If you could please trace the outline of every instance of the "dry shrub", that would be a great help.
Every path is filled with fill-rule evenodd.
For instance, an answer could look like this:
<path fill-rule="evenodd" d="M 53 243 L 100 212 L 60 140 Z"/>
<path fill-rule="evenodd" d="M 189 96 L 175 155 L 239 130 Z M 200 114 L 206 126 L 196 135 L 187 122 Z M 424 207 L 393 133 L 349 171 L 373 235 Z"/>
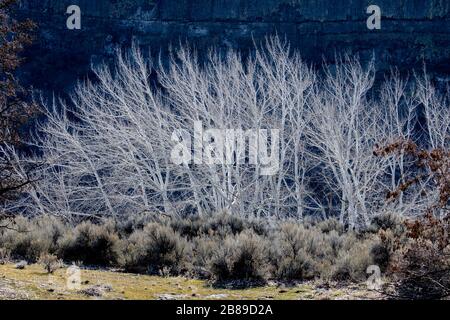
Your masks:
<path fill-rule="evenodd" d="M 396 214 L 389 212 L 376 216 L 372 219 L 371 224 L 368 231 L 374 232 L 378 232 L 381 230 L 385 231 L 390 230 L 396 234 L 400 234 L 405 231 L 404 220 L 403 218 Z"/>
<path fill-rule="evenodd" d="M 335 218 L 331 218 L 322 221 L 317 224 L 317 227 L 324 233 L 329 233 L 333 231 L 334 231 L 340 235 L 344 233 L 345 232 L 345 228 L 343 224 L 336 219 Z"/>
<path fill-rule="evenodd" d="M 141 231 L 135 231 L 130 237 L 126 249 L 125 263 L 124 266 L 127 270 L 141 272 L 146 271 L 152 274 L 169 274 L 176 275 L 183 271 L 187 263 L 189 254 L 189 247 L 186 241 L 177 233 L 170 228 L 166 226 L 155 223 L 150 223 Z"/>
<path fill-rule="evenodd" d="M 218 283 L 234 280 L 239 280 L 256 283 L 262 283 L 268 278 L 268 257 L 267 242 L 261 237 L 256 234 L 253 231 L 247 230 L 238 235 L 226 237 L 223 243 L 213 257 L 210 264 L 210 272 Z"/>
<path fill-rule="evenodd" d="M 306 226 L 298 223 L 291 222 L 281 225 L 279 232 L 276 234 L 273 249 L 275 253 L 271 255 L 273 259 L 272 262 L 275 268 L 275 274 L 278 279 L 283 280 L 303 280 L 321 277 L 325 278 L 329 277 L 338 260 L 343 253 L 352 249 L 355 244 L 359 241 L 354 233 L 350 232 L 340 234 L 341 231 L 340 224 L 334 221 L 323 224 L 310 224 Z"/>
<path fill-rule="evenodd" d="M 367 275 L 366 271 L 369 266 L 375 264 L 371 252 L 372 248 L 375 244 L 373 240 L 366 239 L 356 242 L 346 250 L 341 250 L 335 262 L 332 267 L 330 275 L 329 275 L 331 279 L 341 281 L 349 281 L 360 282 L 367 279 Z"/>
<path fill-rule="evenodd" d="M 386 247 L 392 251 L 392 258 L 389 264 L 388 270 L 393 276 L 396 281 L 396 290 L 398 295 L 402 298 L 418 298 L 422 299 L 427 298 L 441 298 L 450 295 L 450 241 L 449 236 L 450 226 L 448 218 L 444 219 L 439 219 L 428 213 L 424 218 L 418 220 L 406 222 L 406 228 L 407 232 L 401 236 L 389 236 L 389 234 L 382 234 L 381 238 Z"/>
<path fill-rule="evenodd" d="M 312 253 L 316 252 L 316 245 L 320 245 L 321 239 L 319 239 L 320 233 L 315 233 L 316 229 L 307 229 L 301 225 L 290 223 L 284 223 L 281 227 L 278 235 L 275 240 L 271 255 L 272 263 L 275 268 L 275 274 L 278 279 L 289 280 L 295 280 L 310 279 L 316 276 L 318 272 L 318 262 L 314 260 Z"/>
<path fill-rule="evenodd" d="M 11 255 L 9 250 L 5 248 L 0 248 L 0 265 L 3 265 L 11 261 Z"/>
<path fill-rule="evenodd" d="M 330 220 L 305 226 L 291 222 L 282 225 L 274 243 L 274 247 L 277 253 L 272 255 L 273 259 L 272 263 L 275 268 L 275 276 L 281 280 L 306 280 L 320 277 L 325 280 L 334 280 L 359 282 L 367 278 L 366 271 L 368 266 L 374 263 L 372 248 L 378 243 L 375 234 L 368 238 L 363 234 L 359 235 L 353 232 L 344 232 L 340 224 L 335 220 Z"/>
<path fill-rule="evenodd" d="M 154 213 L 148 212 L 144 212 L 136 214 L 131 214 L 124 219 L 116 221 L 114 221 L 115 227 L 120 235 L 127 237 L 133 233 L 134 231 L 141 230 L 148 224 L 152 222 L 156 222 L 162 224 L 164 219 Z"/>
<path fill-rule="evenodd" d="M 211 237 L 203 236 L 196 238 L 192 239 L 192 255 L 193 259 L 191 269 L 191 273 L 193 277 L 204 279 L 210 279 L 211 275 L 207 267 L 209 266 L 214 256 L 215 252 L 217 252 L 222 244 L 222 240 L 219 240 Z"/>
<path fill-rule="evenodd" d="M 51 274 L 55 271 L 63 266 L 63 262 L 56 256 L 51 254 L 45 254 L 41 255 L 38 261 L 38 263 L 42 265 L 43 266 L 47 273 Z"/>
<path fill-rule="evenodd" d="M 81 261 L 85 264 L 90 265 L 106 266 L 117 265 L 120 261 L 121 256 L 120 243 L 118 235 L 106 225 L 96 225 L 89 222 L 83 222 L 70 231 L 59 242 L 59 254 L 65 261 Z"/>
<path fill-rule="evenodd" d="M 269 235 L 268 223 L 258 219 L 247 219 L 224 212 L 219 214 L 202 217 L 195 215 L 189 216 L 185 218 L 173 218 L 170 223 L 170 226 L 184 237 L 190 239 L 203 236 L 212 236 L 219 237 L 223 239 L 229 235 L 235 235 L 247 230 L 251 230 L 260 235 Z"/>
<path fill-rule="evenodd" d="M 244 221 L 241 217 L 235 216 L 225 212 L 210 217 L 202 224 L 200 230 L 201 234 L 205 234 L 217 236 L 223 238 L 225 238 L 230 235 L 235 235 L 243 232 L 246 228 Z"/>
<path fill-rule="evenodd" d="M 298 280 L 311 279 L 316 276 L 316 262 L 303 250 L 299 250 L 295 254 L 284 256 L 280 261 L 276 263 L 276 278 L 282 280 Z"/>
<path fill-rule="evenodd" d="M 371 254 L 374 261 L 374 264 L 379 266 L 382 272 L 387 272 L 392 259 L 393 253 L 396 249 L 399 243 L 404 241 L 406 234 L 405 220 L 397 215 L 389 213 L 374 218 L 370 227 L 370 231 L 374 233 L 376 232 L 380 241 L 375 244 L 374 245 L 371 250 Z"/>
<path fill-rule="evenodd" d="M 44 215 L 36 218 L 33 221 L 35 225 L 35 233 L 38 233 L 38 237 L 42 238 L 46 238 L 49 244 L 48 252 L 54 254 L 58 251 L 58 243 L 68 231 L 69 227 L 59 219 L 53 216 Z"/>
<path fill-rule="evenodd" d="M 370 252 L 373 262 L 373 264 L 378 266 L 382 272 L 386 271 L 391 260 L 391 254 L 392 256 L 390 249 L 384 244 L 380 242 L 376 242 L 372 247 Z"/>
<path fill-rule="evenodd" d="M 0 243 L 5 252 L 11 252 L 13 258 L 25 258 L 32 263 L 40 257 L 43 264 L 51 264 L 55 254 L 67 261 L 81 261 L 85 264 L 100 266 L 122 266 L 127 271 L 166 275 L 188 274 L 193 277 L 205 279 L 213 278 L 218 282 L 264 283 L 270 276 L 282 281 L 303 280 L 318 278 L 360 281 L 365 273 L 365 269 L 371 260 L 384 268 L 390 261 L 386 254 L 394 251 L 394 239 L 387 248 L 387 240 L 381 244 L 367 237 L 377 238 L 376 234 L 370 232 L 359 234 L 352 232 L 344 232 L 343 226 L 337 220 L 315 221 L 306 224 L 295 221 L 276 222 L 270 225 L 259 220 L 244 219 L 224 213 L 218 216 L 156 219 L 153 215 L 147 214 L 125 221 L 103 220 L 100 225 L 89 222 L 83 222 L 71 229 L 54 217 L 41 217 L 30 220 L 17 217 L 13 227 L 20 231 L 0 230 Z M 385 222 L 380 230 L 385 235 L 392 234 L 391 238 L 395 239 L 394 234 Z M 142 227 L 143 223 L 148 220 L 153 221 Z"/>
<path fill-rule="evenodd" d="M 200 221 L 200 228 L 199 232 L 203 235 L 211 235 L 218 236 L 224 238 L 230 235 L 236 235 L 246 230 L 250 230 L 258 235 L 265 236 L 269 234 L 268 222 L 260 219 L 252 218 L 254 219 L 244 218 L 224 212 L 219 214 L 208 217 Z"/>
<path fill-rule="evenodd" d="M 9 251 L 13 259 L 24 259 L 30 262 L 36 262 L 42 253 L 51 253 L 57 251 L 57 244 L 67 228 L 58 219 L 48 216 L 42 216 L 31 220 L 23 217 L 16 217 L 11 224 L 9 229 L 1 230 L 0 237 L 2 245 L 5 248 Z"/>
<path fill-rule="evenodd" d="M 184 219 L 178 218 L 173 219 L 170 223 L 170 227 L 176 232 L 177 232 L 182 236 L 191 239 L 196 237 L 201 236 L 203 230 L 201 225 L 207 222 L 197 215 L 193 215 L 188 217 Z"/>

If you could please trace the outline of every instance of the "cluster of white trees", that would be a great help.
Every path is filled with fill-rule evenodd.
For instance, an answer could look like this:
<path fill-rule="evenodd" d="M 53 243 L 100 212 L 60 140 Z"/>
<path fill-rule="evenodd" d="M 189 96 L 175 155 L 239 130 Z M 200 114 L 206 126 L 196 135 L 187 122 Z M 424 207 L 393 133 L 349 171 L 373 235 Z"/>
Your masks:
<path fill-rule="evenodd" d="M 168 66 L 155 65 L 135 47 L 126 55 L 119 55 L 114 69 L 104 66 L 96 68 L 97 81 L 80 84 L 69 104 L 57 100 L 45 105 L 46 120 L 41 123 L 33 141 L 39 152 L 35 156 L 19 157 L 14 150 L 2 150 L 17 158 L 17 173 L 21 173 L 21 167 L 30 162 L 45 162 L 36 173 L 37 182 L 25 192 L 21 200 L 9 203 L 7 210 L 20 210 L 28 214 L 50 213 L 67 217 L 88 216 L 106 216 L 121 217 L 146 211 L 175 215 L 189 213 L 208 214 L 225 210 L 236 215 L 275 218 L 291 217 L 301 219 L 307 214 L 317 214 L 324 217 L 335 216 L 353 228 L 369 223 L 372 216 L 388 211 L 404 214 L 418 214 L 432 200 L 421 191 L 426 185 L 420 185 L 394 201 L 386 201 L 386 193 L 403 183 L 404 172 L 411 164 L 404 154 L 379 158 L 373 155 L 374 146 L 402 138 L 420 141 L 431 147 L 449 147 L 450 121 L 449 94 L 439 94 L 427 77 L 402 80 L 394 71 L 381 86 L 374 88 L 375 72 L 373 62 L 363 67 L 357 59 L 345 58 L 335 64 L 316 70 L 309 66 L 286 44 L 275 38 L 245 60 L 235 50 L 224 53 L 211 52 L 207 59 L 200 61 L 194 53 L 186 48 L 181 49 L 172 57 Z M 194 122 L 202 121 L 204 128 L 254 130 L 279 129 L 279 169 L 274 175 L 262 175 L 260 164 L 243 162 L 207 164 L 186 163 L 181 165 L 173 162 L 171 156 L 180 129 L 193 132 Z M 425 121 L 418 121 L 420 115 Z"/>

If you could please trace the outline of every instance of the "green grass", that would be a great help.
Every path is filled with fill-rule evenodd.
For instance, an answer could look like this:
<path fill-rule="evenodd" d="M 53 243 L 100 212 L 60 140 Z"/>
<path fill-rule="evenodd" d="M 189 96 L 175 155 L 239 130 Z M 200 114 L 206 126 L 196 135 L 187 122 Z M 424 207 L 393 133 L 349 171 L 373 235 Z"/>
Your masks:
<path fill-rule="evenodd" d="M 95 270 L 81 269 L 81 290 L 69 290 L 66 284 L 66 269 L 62 268 L 50 275 L 45 272 L 41 265 L 30 265 L 21 270 L 15 268 L 13 264 L 0 265 L 0 299 L 31 299 L 54 300 L 62 299 L 66 300 L 103 299 L 131 299 L 135 300 L 168 298 L 183 299 L 277 299 L 281 300 L 302 299 L 334 299 L 377 298 L 374 293 L 366 291 L 362 285 L 358 286 L 336 289 L 316 289 L 316 283 L 305 283 L 287 287 L 274 284 L 262 287 L 243 289 L 228 289 L 214 288 L 206 281 L 190 279 L 182 277 L 163 277 L 133 274 L 102 270 Z M 106 292 L 100 297 L 92 297 L 85 294 L 80 291 L 96 285 L 108 285 L 112 287 L 112 291 Z"/>

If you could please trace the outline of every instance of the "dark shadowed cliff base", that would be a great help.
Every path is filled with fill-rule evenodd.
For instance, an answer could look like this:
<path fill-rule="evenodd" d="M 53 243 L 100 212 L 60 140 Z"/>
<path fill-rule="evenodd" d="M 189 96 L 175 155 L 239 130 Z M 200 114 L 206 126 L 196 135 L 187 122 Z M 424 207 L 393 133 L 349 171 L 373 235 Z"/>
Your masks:
<path fill-rule="evenodd" d="M 363 61 L 375 55 L 379 70 L 387 70 L 394 65 L 405 71 L 420 67 L 425 60 L 429 69 L 440 81 L 447 82 L 450 71 L 450 0 L 339 0 L 335 1 L 323 0 L 94 0 L 22 0 L 20 15 L 36 20 L 40 28 L 35 45 L 27 52 L 28 61 L 23 77 L 28 83 L 39 89 L 60 91 L 68 89 L 88 72 L 90 65 L 112 57 L 116 48 L 129 46 L 135 39 L 143 46 L 151 46 L 153 53 L 166 52 L 168 45 L 186 41 L 195 46 L 201 53 L 213 45 L 219 48 L 238 48 L 245 51 L 253 46 L 253 41 L 260 42 L 266 35 L 275 33 L 288 39 L 293 47 L 298 49 L 307 61 L 320 63 L 323 57 L 330 60 L 338 53 L 358 54 Z M 81 7 L 82 30 L 70 30 L 66 29 L 67 7 L 73 3 Z M 370 4 L 378 5 L 382 11 L 381 30 L 369 30 L 366 26 L 367 15 L 366 10 Z"/>

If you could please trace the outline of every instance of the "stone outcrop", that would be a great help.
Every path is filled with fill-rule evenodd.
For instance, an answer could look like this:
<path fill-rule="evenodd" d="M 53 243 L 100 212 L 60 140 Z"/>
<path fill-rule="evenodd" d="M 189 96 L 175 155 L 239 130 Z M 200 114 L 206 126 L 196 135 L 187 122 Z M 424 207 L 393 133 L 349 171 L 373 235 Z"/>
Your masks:
<path fill-rule="evenodd" d="M 269 34 L 276 33 L 288 39 L 293 47 L 297 48 L 308 61 L 320 63 L 323 58 L 332 59 L 336 53 L 358 54 L 364 61 L 375 55 L 379 69 L 386 70 L 395 65 L 405 71 L 419 66 L 425 61 L 429 69 L 444 78 L 450 74 L 450 1 L 446 0 L 289 0 L 23 0 L 18 14 L 31 18 L 39 24 L 37 42 L 28 52 L 28 61 L 23 77 L 36 87 L 59 91 L 69 88 L 76 80 L 87 74 L 90 64 L 112 58 L 115 48 L 129 46 L 134 40 L 143 46 L 151 46 L 153 53 L 165 52 L 170 44 L 188 41 L 201 52 L 213 45 L 219 48 L 231 47 L 246 50 Z M 82 15 L 82 30 L 67 30 L 66 25 L 66 8 L 72 4 L 80 5 Z M 372 4 L 378 5 L 382 10 L 381 30 L 369 30 L 366 26 L 366 8 Z"/>

